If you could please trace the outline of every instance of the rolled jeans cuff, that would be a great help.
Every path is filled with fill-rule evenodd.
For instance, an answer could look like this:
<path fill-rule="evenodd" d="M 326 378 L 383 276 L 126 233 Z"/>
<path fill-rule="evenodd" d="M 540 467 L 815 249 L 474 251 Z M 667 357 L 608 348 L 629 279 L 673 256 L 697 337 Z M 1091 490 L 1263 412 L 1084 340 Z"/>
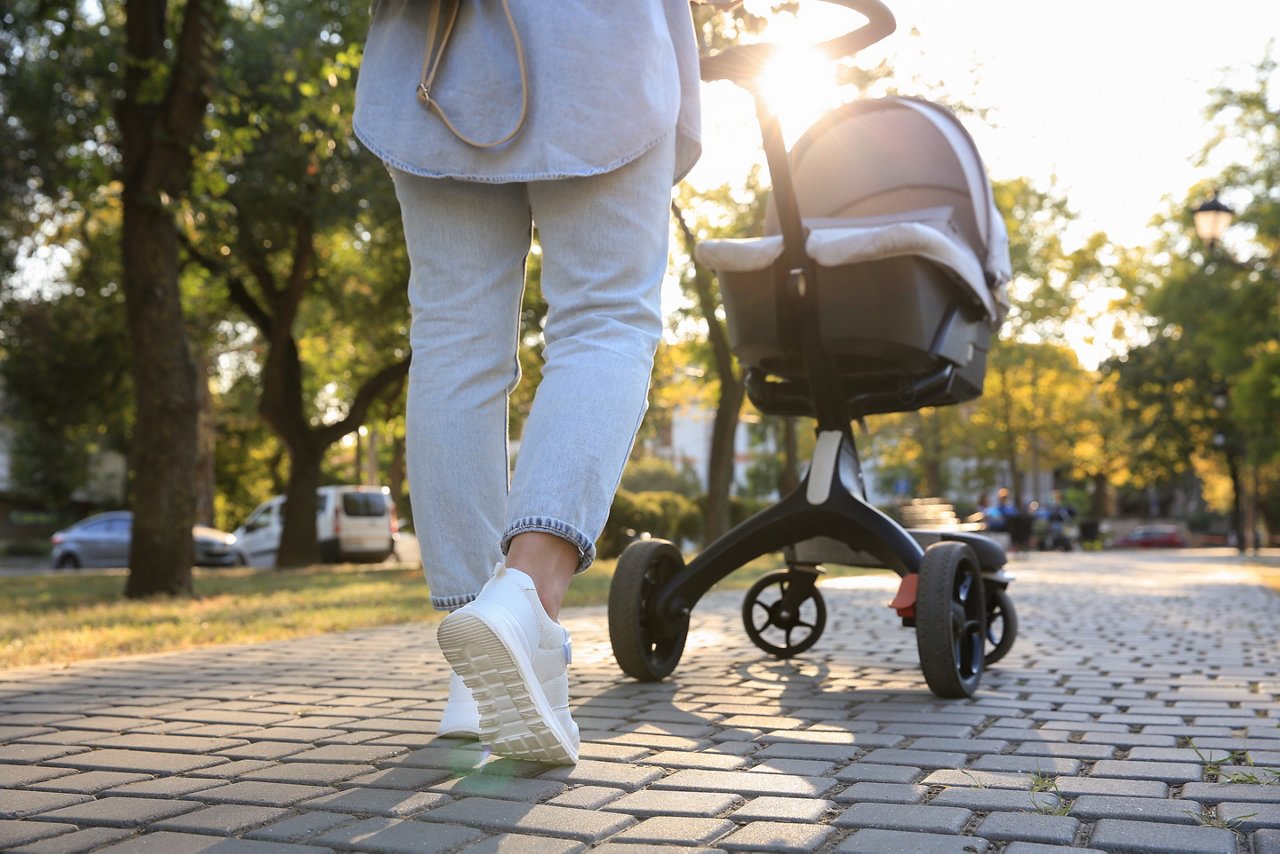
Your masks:
<path fill-rule="evenodd" d="M 440 611 L 453 611 L 473 601 L 478 595 L 478 593 L 470 593 L 444 597 L 431 596 L 430 603 L 433 609 Z"/>
<path fill-rule="evenodd" d="M 594 542 L 576 528 L 560 520 L 549 517 L 531 516 L 518 519 L 511 523 L 501 540 L 501 550 L 504 555 L 508 552 L 511 540 L 520 533 L 539 532 L 558 536 L 573 545 L 579 551 L 579 560 L 575 575 L 584 571 L 594 562 L 596 554 Z"/>

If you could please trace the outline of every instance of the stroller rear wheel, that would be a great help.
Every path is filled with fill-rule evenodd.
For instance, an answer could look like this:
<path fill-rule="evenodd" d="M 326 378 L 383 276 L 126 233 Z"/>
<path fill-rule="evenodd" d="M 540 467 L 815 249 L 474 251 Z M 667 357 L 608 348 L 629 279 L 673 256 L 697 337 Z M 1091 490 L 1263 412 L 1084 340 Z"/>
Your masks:
<path fill-rule="evenodd" d="M 915 609 L 917 640 L 922 672 L 930 689 L 938 696 L 948 698 L 972 697 L 981 681 L 986 640 L 983 584 L 977 560 L 971 548 L 964 543 L 943 541 L 933 544 L 926 550 L 919 569 L 919 584 Z"/>
<path fill-rule="evenodd" d="M 636 540 L 625 549 L 620 557 L 611 583 L 608 602 L 608 621 L 610 640 L 616 661 L 625 674 L 641 681 L 659 681 L 674 670 L 682 655 L 688 631 L 688 616 L 674 625 L 669 622 L 658 624 L 650 612 L 654 594 L 684 567 L 683 556 L 673 544 L 663 540 Z"/>
<path fill-rule="evenodd" d="M 777 571 L 763 576 L 750 588 L 744 598 L 742 614 L 746 632 L 755 645 L 769 654 L 781 659 L 790 658 L 811 648 L 821 636 L 825 626 L 826 610 L 823 598 L 814 585 L 818 574 L 814 572 Z"/>
<path fill-rule="evenodd" d="M 986 636 L 990 646 L 984 657 L 984 667 L 989 666 L 1001 660 L 1013 646 L 1018 626 L 1016 611 L 1008 594 L 1002 587 L 992 586 L 984 590 L 987 617 Z"/>

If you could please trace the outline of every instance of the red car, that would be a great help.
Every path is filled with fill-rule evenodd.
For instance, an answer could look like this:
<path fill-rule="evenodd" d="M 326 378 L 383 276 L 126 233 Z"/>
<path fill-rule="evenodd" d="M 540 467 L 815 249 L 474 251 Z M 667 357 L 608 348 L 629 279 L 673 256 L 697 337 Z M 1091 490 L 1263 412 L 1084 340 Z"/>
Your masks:
<path fill-rule="evenodd" d="M 1187 543 L 1179 528 L 1174 525 L 1153 525 L 1139 528 L 1117 539 L 1111 544 L 1113 548 L 1181 548 L 1186 547 Z"/>

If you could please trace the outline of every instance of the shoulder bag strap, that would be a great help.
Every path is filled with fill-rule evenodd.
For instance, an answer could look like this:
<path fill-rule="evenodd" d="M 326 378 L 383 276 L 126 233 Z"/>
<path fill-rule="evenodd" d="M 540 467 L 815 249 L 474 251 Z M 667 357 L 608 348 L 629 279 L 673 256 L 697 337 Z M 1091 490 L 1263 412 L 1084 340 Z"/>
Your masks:
<path fill-rule="evenodd" d="M 509 4 L 509 0 L 501 0 L 512 38 L 519 67 L 521 88 L 521 108 L 515 127 L 502 138 L 488 142 L 477 141 L 463 134 L 450 120 L 439 103 L 432 97 L 431 89 L 441 64 L 463 0 L 436 0 L 432 5 L 427 34 L 423 65 L 417 89 L 417 96 L 420 103 L 437 114 L 451 132 L 461 141 L 471 146 L 484 149 L 500 146 L 515 137 L 525 123 L 528 107 L 529 85 L 523 46 Z"/>

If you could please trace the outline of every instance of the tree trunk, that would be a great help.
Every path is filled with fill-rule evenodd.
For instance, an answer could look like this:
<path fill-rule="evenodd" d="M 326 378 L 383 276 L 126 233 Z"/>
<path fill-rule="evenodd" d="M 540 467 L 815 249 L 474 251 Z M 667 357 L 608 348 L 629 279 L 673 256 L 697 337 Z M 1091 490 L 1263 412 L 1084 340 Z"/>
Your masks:
<path fill-rule="evenodd" d="M 125 597 L 138 598 L 160 594 L 189 595 L 192 591 L 194 488 L 197 407 L 194 368 L 190 356 L 177 286 L 177 245 L 171 217 L 150 193 L 141 198 L 127 187 L 123 195 L 123 275 L 137 409 L 131 442 L 134 496 L 134 517 Z"/>
<path fill-rule="evenodd" d="M 693 280 L 701 313 L 708 326 L 708 336 L 714 359 L 714 368 L 720 383 L 720 393 L 714 421 L 708 468 L 708 492 L 706 502 L 705 537 L 711 542 L 731 527 L 730 494 L 734 480 L 735 445 L 736 430 L 745 393 L 745 382 L 736 372 L 726 330 L 716 313 L 717 304 L 711 289 L 712 277 L 710 271 L 703 269 L 695 260 Z M 696 239 L 677 205 L 673 202 L 671 208 L 690 257 L 694 259 Z"/>
<path fill-rule="evenodd" d="M 730 497 L 734 481 L 736 448 L 735 441 L 740 412 L 744 397 L 744 384 L 730 371 L 729 376 L 721 378 L 721 390 L 714 419 L 708 469 L 708 490 L 706 506 L 706 539 L 711 541 L 723 534 L 732 526 Z"/>
<path fill-rule="evenodd" d="M 922 411 L 917 412 L 917 420 L 920 430 L 920 443 L 922 455 L 923 490 L 926 497 L 942 497 L 945 491 L 943 479 L 940 427 L 936 408 L 928 412 Z"/>
<path fill-rule="evenodd" d="M 168 0 L 126 0 L 124 88 L 116 109 L 121 151 L 123 286 L 138 410 L 131 440 L 134 494 L 134 519 L 126 597 L 135 598 L 158 594 L 189 594 L 192 590 L 195 453 L 197 430 L 196 373 L 191 356 L 179 290 L 178 235 L 170 205 L 188 188 L 193 162 L 193 146 L 201 130 L 208 101 L 209 57 L 207 48 L 214 33 L 213 9 L 221 8 L 217 0 L 187 0 L 176 39 L 167 22 Z M 156 81 L 165 84 L 157 98 Z"/>
<path fill-rule="evenodd" d="M 198 406 L 197 419 L 197 438 L 194 486 L 194 518 L 196 523 L 211 526 L 215 525 L 215 508 L 216 480 L 215 463 L 217 426 L 212 393 L 209 387 L 206 365 L 202 362 L 198 367 L 195 388 Z"/>
<path fill-rule="evenodd" d="M 1241 479 L 1238 458 L 1233 452 L 1227 451 L 1227 459 L 1229 474 L 1232 485 L 1232 502 L 1230 514 L 1231 531 L 1235 537 L 1237 551 L 1243 555 L 1246 551 L 1247 547 L 1242 526 L 1242 515 L 1241 511 L 1242 495 Z"/>
<path fill-rule="evenodd" d="M 322 555 L 317 533 L 317 491 L 321 479 L 320 470 L 322 454 L 308 443 L 303 447 L 289 448 L 290 472 L 283 510 L 281 539 L 276 560 L 276 568 L 291 568 L 311 565 L 320 562 Z M 332 508 L 326 508 L 326 512 L 332 512 Z"/>
<path fill-rule="evenodd" d="M 796 418 L 788 416 L 782 418 L 783 430 L 783 465 L 779 483 L 779 489 L 780 495 L 785 497 L 797 489 L 800 484 L 798 458 L 799 454 L 796 424 Z"/>

